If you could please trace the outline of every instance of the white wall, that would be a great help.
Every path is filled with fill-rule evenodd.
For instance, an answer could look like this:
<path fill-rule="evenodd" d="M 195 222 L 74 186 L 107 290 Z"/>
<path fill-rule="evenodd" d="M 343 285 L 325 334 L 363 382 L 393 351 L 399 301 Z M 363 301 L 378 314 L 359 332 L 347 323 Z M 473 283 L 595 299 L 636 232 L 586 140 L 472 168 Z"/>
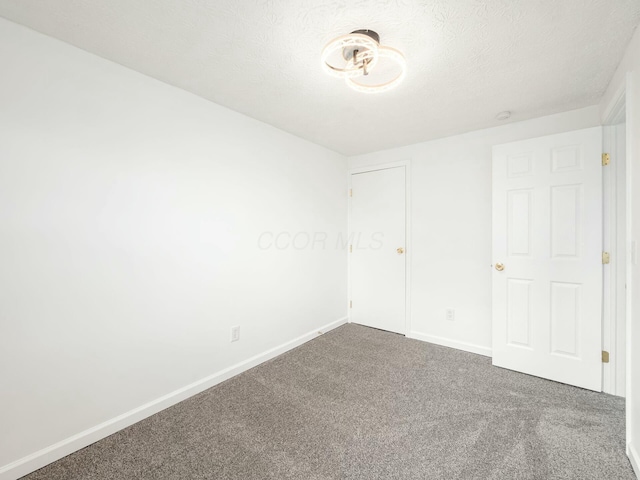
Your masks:
<path fill-rule="evenodd" d="M 627 252 L 628 254 L 633 240 L 640 248 L 640 173 L 640 110 L 640 29 L 637 29 L 619 66 L 600 104 L 601 117 L 604 122 L 614 108 L 618 97 L 621 91 L 626 91 L 626 98 L 627 178 L 627 231 L 630 232 Z M 640 266 L 636 260 L 635 264 L 631 255 L 627 254 L 628 263 L 627 268 L 627 383 L 626 387 L 627 403 L 627 450 L 637 475 L 640 476 L 640 353 L 638 346 L 640 342 Z"/>
<path fill-rule="evenodd" d="M 411 298 L 411 314 L 412 336 L 426 340 L 489 355 L 491 350 L 491 152 L 493 145 L 599 125 L 598 107 L 587 108 L 442 139 L 350 158 L 350 168 L 409 159 L 411 160 L 412 281 Z M 456 309 L 454 323 L 445 319 L 445 308 Z"/>
<path fill-rule="evenodd" d="M 0 335 L 0 471 L 9 464 L 212 374 L 346 317 L 346 251 L 334 248 L 337 235 L 347 229 L 347 163 L 344 157 L 192 95 L 12 23 L 0 19 Z M 263 232 L 326 232 L 327 248 L 258 249 L 258 237 Z M 230 327 L 241 325 L 241 341 L 230 344 Z M 4 478 L 16 477 L 19 468 L 6 472 Z M 297 246 L 304 247 L 305 237 L 300 236 Z"/>

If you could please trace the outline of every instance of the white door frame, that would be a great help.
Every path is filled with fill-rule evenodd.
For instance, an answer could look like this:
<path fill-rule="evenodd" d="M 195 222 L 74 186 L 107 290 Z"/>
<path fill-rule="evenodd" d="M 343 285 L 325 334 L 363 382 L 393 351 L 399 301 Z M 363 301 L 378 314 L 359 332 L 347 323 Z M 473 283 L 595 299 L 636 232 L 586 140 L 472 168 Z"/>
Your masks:
<path fill-rule="evenodd" d="M 624 356 L 626 348 L 621 348 L 618 341 L 621 336 L 620 331 L 626 323 L 626 300 L 619 302 L 619 295 L 620 289 L 625 289 L 625 280 L 620 279 L 620 270 L 627 270 L 625 265 L 626 257 L 626 249 L 618 249 L 619 241 L 624 240 L 617 235 L 620 222 L 626 223 L 626 219 L 621 213 L 626 203 L 622 205 L 619 198 L 618 181 L 621 174 L 626 172 L 620 162 L 618 152 L 619 141 L 617 137 L 617 125 L 624 120 L 625 112 L 623 95 L 622 102 L 611 114 L 603 129 L 603 152 L 611 154 L 611 164 L 603 169 L 603 250 L 609 252 L 611 257 L 611 263 L 603 268 L 603 313 L 602 320 L 603 350 L 610 352 L 610 362 L 603 364 L 603 392 L 620 396 L 625 396 L 625 381 L 622 377 L 625 370 L 626 360 Z M 621 312 L 625 314 L 625 321 L 622 321 Z"/>
<path fill-rule="evenodd" d="M 632 177 L 631 160 L 634 154 L 632 138 L 630 134 L 632 127 L 630 120 L 632 116 L 630 110 L 633 106 L 627 92 L 631 92 L 631 74 L 627 72 L 625 80 L 603 112 L 604 126 L 613 125 L 619 122 L 623 113 L 626 120 L 626 193 L 625 203 L 626 209 L 625 215 L 626 235 L 625 241 L 626 251 L 626 343 L 626 376 L 625 388 L 626 400 L 626 454 L 630 454 L 629 447 L 633 441 L 631 437 L 632 413 L 632 405 L 631 401 L 632 391 L 631 384 L 632 378 L 631 347 L 632 309 L 632 299 L 629 293 L 633 291 L 632 286 L 632 262 L 636 259 L 632 258 L 632 201 Z M 603 319 L 603 328 L 611 328 L 611 324 L 604 324 L 606 315 Z M 604 290 L 604 296 L 609 295 L 610 302 L 611 291 Z"/>
<path fill-rule="evenodd" d="M 354 174 L 370 172 L 399 167 L 405 167 L 405 223 L 406 227 L 405 238 L 405 254 L 406 258 L 405 263 L 405 328 L 404 335 L 409 337 L 411 332 L 411 262 L 412 256 L 411 233 L 411 159 L 368 166 L 348 168 L 348 187 L 350 192 L 352 188 L 352 175 Z M 350 302 L 351 296 L 351 258 L 348 252 L 348 299 Z M 348 239 L 351 233 L 352 220 L 351 213 L 351 196 L 348 196 L 349 203 L 348 214 Z M 349 309 L 348 321 L 351 323 L 351 310 Z"/>

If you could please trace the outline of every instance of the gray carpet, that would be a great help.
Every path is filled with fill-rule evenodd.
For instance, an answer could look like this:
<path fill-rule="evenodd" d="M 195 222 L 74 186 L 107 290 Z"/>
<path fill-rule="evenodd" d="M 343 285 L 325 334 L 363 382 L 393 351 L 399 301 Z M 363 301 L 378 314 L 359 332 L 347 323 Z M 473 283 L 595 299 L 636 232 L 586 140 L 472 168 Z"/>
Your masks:
<path fill-rule="evenodd" d="M 73 454 L 24 478 L 31 480 L 112 479 L 314 479 L 635 479 L 624 451 L 624 400 L 493 367 L 489 358 L 404 338 L 398 335 L 351 324 L 342 327 Z"/>

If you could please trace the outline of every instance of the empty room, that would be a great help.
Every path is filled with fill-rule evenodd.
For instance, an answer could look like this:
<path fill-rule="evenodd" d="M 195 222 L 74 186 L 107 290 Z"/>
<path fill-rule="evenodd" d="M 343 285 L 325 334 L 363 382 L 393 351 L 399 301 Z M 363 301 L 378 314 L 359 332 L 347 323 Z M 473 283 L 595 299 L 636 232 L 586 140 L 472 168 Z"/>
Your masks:
<path fill-rule="evenodd" d="M 0 480 L 385 480 L 599 480 L 634 480 L 640 471 L 640 0 L 0 0 Z"/>

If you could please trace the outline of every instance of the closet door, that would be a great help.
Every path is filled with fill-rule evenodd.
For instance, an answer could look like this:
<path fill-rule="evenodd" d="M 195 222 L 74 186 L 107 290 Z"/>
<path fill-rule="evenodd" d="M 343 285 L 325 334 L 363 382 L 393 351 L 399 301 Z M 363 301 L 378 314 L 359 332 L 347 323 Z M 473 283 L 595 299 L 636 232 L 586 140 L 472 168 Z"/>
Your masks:
<path fill-rule="evenodd" d="M 405 167 L 401 166 L 354 174 L 351 178 L 352 193 L 351 202 L 350 243 L 350 284 L 351 298 L 350 321 L 356 323 L 398 333 L 405 334 L 406 300 L 406 256 L 404 251 L 406 236 L 406 190 Z"/>

